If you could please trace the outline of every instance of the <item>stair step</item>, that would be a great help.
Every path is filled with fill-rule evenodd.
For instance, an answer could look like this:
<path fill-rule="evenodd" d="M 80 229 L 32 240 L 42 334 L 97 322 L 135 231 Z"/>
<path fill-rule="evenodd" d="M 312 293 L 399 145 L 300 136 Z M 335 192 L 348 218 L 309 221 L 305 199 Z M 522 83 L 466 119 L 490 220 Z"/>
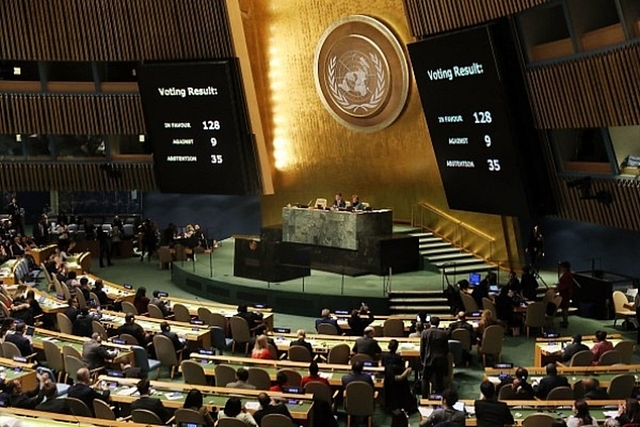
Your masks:
<path fill-rule="evenodd" d="M 462 274 L 466 274 L 474 272 L 484 272 L 498 269 L 495 266 L 487 264 L 483 264 L 481 265 L 476 265 L 456 267 L 454 272 L 454 267 L 447 268 L 445 274 L 447 275 Z"/>
<path fill-rule="evenodd" d="M 389 298 L 389 302 L 393 304 L 394 303 L 420 303 L 425 304 L 423 303 L 434 304 L 448 304 L 448 300 L 445 298 L 412 298 Z"/>
<path fill-rule="evenodd" d="M 430 236 L 428 237 L 421 237 L 419 238 L 419 242 L 420 244 L 429 243 L 440 243 L 444 242 L 444 240 L 438 237 L 434 236 Z"/>
<path fill-rule="evenodd" d="M 416 305 L 416 306 L 410 305 L 412 306 L 404 305 L 393 305 L 389 307 L 390 311 L 404 311 L 410 313 L 416 313 L 420 311 L 425 311 L 432 315 L 435 314 L 440 314 L 442 315 L 449 314 L 450 309 L 449 311 L 448 307 L 436 306 L 420 306 Z"/>
<path fill-rule="evenodd" d="M 450 253 L 442 255 L 438 255 L 430 256 L 427 257 L 429 262 L 433 262 L 451 260 L 461 259 L 473 257 L 474 256 L 470 254 L 465 252 L 453 252 L 455 253 Z"/>
<path fill-rule="evenodd" d="M 433 263 L 439 268 L 446 266 L 452 268 L 453 265 L 462 266 L 477 264 L 485 264 L 485 261 L 478 258 L 472 257 L 470 258 L 453 260 L 449 261 L 443 261 Z"/>
<path fill-rule="evenodd" d="M 410 233 L 411 236 L 420 237 L 418 238 L 427 237 L 432 237 L 433 235 L 433 233 L 429 232 L 424 232 L 420 233 Z"/>
<path fill-rule="evenodd" d="M 438 241 L 440 242 L 431 242 L 420 245 L 423 249 L 436 249 L 447 248 L 451 248 L 452 246 L 451 244 L 443 241 Z"/>
<path fill-rule="evenodd" d="M 393 291 L 389 293 L 389 297 L 392 297 L 396 295 L 420 295 L 424 297 L 434 296 L 439 297 L 442 293 L 443 292 L 439 290 L 435 290 L 417 291 L 406 290 L 404 291 Z"/>
<path fill-rule="evenodd" d="M 461 249 L 449 246 L 449 247 L 438 249 L 420 250 L 420 254 L 427 257 L 431 255 L 440 255 L 456 253 L 460 253 Z"/>

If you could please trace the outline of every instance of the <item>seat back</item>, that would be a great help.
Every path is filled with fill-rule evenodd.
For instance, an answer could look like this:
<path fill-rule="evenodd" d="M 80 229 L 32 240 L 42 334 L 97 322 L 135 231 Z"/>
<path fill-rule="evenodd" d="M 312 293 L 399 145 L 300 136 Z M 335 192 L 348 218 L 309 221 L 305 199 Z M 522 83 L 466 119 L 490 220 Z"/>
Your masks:
<path fill-rule="evenodd" d="M 259 390 L 268 390 L 271 386 L 271 380 L 270 376 L 268 372 L 261 368 L 255 367 L 249 367 L 248 370 L 249 376 L 248 383 L 255 386 Z"/>
<path fill-rule="evenodd" d="M 631 359 L 633 354 L 635 350 L 635 344 L 631 341 L 621 341 L 614 346 L 614 350 L 618 351 L 620 355 L 620 363 L 631 364 Z"/>
<path fill-rule="evenodd" d="M 134 305 L 134 304 L 129 301 L 122 301 L 122 312 L 123 312 L 127 314 L 131 314 L 138 315 L 138 311 Z"/>
<path fill-rule="evenodd" d="M 270 342 L 268 345 L 268 349 L 270 354 L 270 358 L 273 360 L 277 360 L 279 359 L 278 355 L 278 351 L 276 347 L 272 344 Z"/>
<path fill-rule="evenodd" d="M 513 389 L 513 384 L 505 384 L 500 388 L 498 398 L 500 400 L 509 400 L 515 397 L 515 393 Z"/>
<path fill-rule="evenodd" d="M 162 311 L 156 304 L 150 303 L 149 302 L 148 307 L 149 317 L 153 318 L 162 319 L 164 318 L 164 315 Z"/>
<path fill-rule="evenodd" d="M 55 371 L 60 372 L 64 372 L 64 360 L 61 352 L 55 343 L 51 342 L 47 340 L 42 340 L 43 345 L 45 357 L 47 364 L 47 366 Z"/>
<path fill-rule="evenodd" d="M 92 324 L 92 329 L 94 333 L 98 333 L 100 336 L 102 340 L 107 340 L 108 336 L 107 332 L 103 325 L 99 322 L 93 319 Z"/>
<path fill-rule="evenodd" d="M 109 405 L 105 402 L 99 399 L 93 399 L 93 408 L 96 418 L 100 419 L 111 420 L 115 421 L 116 419 L 115 415 L 113 411 Z"/>
<path fill-rule="evenodd" d="M 404 321 L 401 319 L 393 318 L 389 318 L 384 322 L 383 329 L 383 335 L 386 337 L 404 337 Z"/>
<path fill-rule="evenodd" d="M 322 382 L 317 381 L 313 381 L 306 384 L 304 388 L 305 394 L 314 394 L 314 400 L 320 400 L 325 402 L 331 405 L 333 399 L 331 387 L 326 384 Z"/>
<path fill-rule="evenodd" d="M 306 362 L 310 363 L 312 360 L 312 355 L 306 347 L 299 345 L 290 346 L 288 353 L 288 359 L 291 361 L 302 362 Z"/>
<path fill-rule="evenodd" d="M 236 418 L 222 418 L 217 421 L 217 427 L 246 427 L 246 424 L 242 421 Z"/>
<path fill-rule="evenodd" d="M 210 321 L 209 325 L 212 326 L 217 326 L 221 328 L 224 331 L 227 325 L 227 321 L 225 317 L 222 314 L 218 313 L 211 313 L 210 317 Z"/>
<path fill-rule="evenodd" d="M 179 426 L 184 423 L 193 424 L 200 426 L 207 426 L 204 416 L 197 411 L 192 409 L 181 408 L 176 410 L 174 414 L 175 420 L 176 425 Z"/>
<path fill-rule="evenodd" d="M 631 374 L 621 374 L 617 375 L 612 379 L 607 391 L 610 399 L 625 399 L 631 397 L 635 384 L 635 376 Z"/>
<path fill-rule="evenodd" d="M 460 341 L 463 350 L 470 351 L 471 349 L 471 337 L 470 332 L 466 329 L 462 328 L 458 328 L 453 331 L 452 330 L 451 339 Z"/>
<path fill-rule="evenodd" d="M 83 293 L 79 290 L 78 290 L 75 295 L 77 300 L 78 300 L 78 305 L 80 309 L 88 307 L 87 302 L 85 298 Z"/>
<path fill-rule="evenodd" d="M 284 415 L 275 413 L 273 414 L 268 414 L 263 417 L 260 424 L 260 427 L 293 427 L 293 424 L 290 418 Z"/>
<path fill-rule="evenodd" d="M 81 368 L 86 367 L 82 360 L 75 356 L 69 355 L 64 356 L 65 367 L 65 371 L 69 377 L 73 379 L 74 383 L 77 379 L 77 371 Z"/>
<path fill-rule="evenodd" d="M 210 326 L 212 345 L 213 348 L 219 350 L 222 355 L 227 346 L 227 344 L 224 331 L 221 327 L 217 326 Z"/>
<path fill-rule="evenodd" d="M 89 298 L 95 302 L 95 304 L 99 306 L 100 305 L 100 301 L 97 295 L 93 292 L 89 292 Z"/>
<path fill-rule="evenodd" d="M 142 374 L 147 374 L 150 368 L 148 356 L 146 350 L 142 347 L 136 344 L 137 345 L 132 345 L 131 349 L 133 353 L 134 359 L 134 365 L 140 368 Z M 124 333 L 120 336 L 122 339 L 122 335 L 126 335 Z"/>
<path fill-rule="evenodd" d="M 467 314 L 478 312 L 479 310 L 478 306 L 476 302 L 472 296 L 463 291 L 460 291 L 460 296 L 463 303 L 464 309 Z"/>
<path fill-rule="evenodd" d="M 360 381 L 355 381 L 347 384 L 345 390 L 345 407 L 347 415 L 352 416 L 372 416 L 374 411 L 374 394 L 373 387 L 367 383 Z"/>
<path fill-rule="evenodd" d="M 71 355 L 79 359 L 82 359 L 82 355 L 79 350 L 75 349 L 74 347 L 70 346 L 66 345 L 68 346 L 63 346 L 63 350 L 62 352 L 63 356 Z"/>
<path fill-rule="evenodd" d="M 593 353 L 589 350 L 583 350 L 578 352 L 573 355 L 570 361 L 569 366 L 591 366 L 593 362 Z"/>
<path fill-rule="evenodd" d="M 318 326 L 317 330 L 319 334 L 326 335 L 339 335 L 337 328 L 333 325 L 328 323 L 320 323 Z"/>
<path fill-rule="evenodd" d="M 610 350 L 603 353 L 598 361 L 598 365 L 605 366 L 622 363 L 621 362 L 621 357 L 620 353 L 616 350 Z"/>
<path fill-rule="evenodd" d="M 173 260 L 173 255 L 170 248 L 167 246 L 161 246 L 158 250 L 159 262 L 162 264 L 167 263 L 171 263 Z"/>
<path fill-rule="evenodd" d="M 210 325 L 211 319 L 211 312 L 208 308 L 204 307 L 198 307 L 197 312 L 198 319 L 203 321 L 206 325 Z"/>
<path fill-rule="evenodd" d="M 157 334 L 153 338 L 153 343 L 157 359 L 160 361 L 161 365 L 166 366 L 177 366 L 179 363 L 178 359 L 178 355 L 174 345 L 171 339 L 163 335 Z"/>
<path fill-rule="evenodd" d="M 349 346 L 343 343 L 344 344 L 339 344 L 331 348 L 328 353 L 327 359 L 327 363 L 332 364 L 348 364 L 351 350 Z"/>
<path fill-rule="evenodd" d="M 179 303 L 175 303 L 173 306 L 173 310 L 176 322 L 177 321 L 184 322 L 188 322 L 187 323 L 191 321 L 191 317 L 188 308 L 184 305 Z"/>
<path fill-rule="evenodd" d="M 481 352 L 485 354 L 497 355 L 501 353 L 503 345 L 504 335 L 504 328 L 499 325 L 491 325 L 484 330 L 482 342 Z"/>
<path fill-rule="evenodd" d="M 231 366 L 224 364 L 220 364 L 215 367 L 215 383 L 217 387 L 224 387 L 228 384 L 236 380 L 236 374 L 235 369 Z"/>
<path fill-rule="evenodd" d="M 448 339 L 449 351 L 452 356 L 453 356 L 454 362 L 457 366 L 464 363 L 463 352 L 463 348 L 462 343 L 458 340 L 452 339 Z"/>
<path fill-rule="evenodd" d="M 119 335 L 119 339 L 123 340 L 127 345 L 133 345 L 137 346 L 141 344 L 137 341 L 137 338 L 132 335 L 124 333 Z"/>
<path fill-rule="evenodd" d="M 65 302 L 66 301 L 68 301 L 71 297 L 71 293 L 66 283 L 61 283 L 60 286 L 61 284 L 62 295 L 64 295 Z"/>
<path fill-rule="evenodd" d="M 284 373 L 286 376 L 288 385 L 293 386 L 300 386 L 302 378 L 299 372 L 296 371 L 292 369 L 283 368 L 278 370 L 278 373 Z"/>
<path fill-rule="evenodd" d="M 614 291 L 612 296 L 614 305 L 614 308 L 615 312 L 623 312 L 628 310 L 624 307 L 628 302 L 627 296 L 623 293 L 624 292 L 619 291 Z"/>
<path fill-rule="evenodd" d="M 73 415 L 77 417 L 94 417 L 91 411 L 85 403 L 85 402 L 77 398 L 67 397 L 66 400 Z"/>
<path fill-rule="evenodd" d="M 495 305 L 491 299 L 484 297 L 482 299 L 483 310 L 487 310 L 491 312 L 492 313 L 492 317 L 493 319 L 497 319 L 497 311 Z"/>
<path fill-rule="evenodd" d="M 12 359 L 15 357 L 21 357 L 22 355 L 17 345 L 12 342 L 11 342 L 6 341 L 2 343 L 2 353 L 4 357 L 8 359 Z"/>
<path fill-rule="evenodd" d="M 528 305 L 526 310 L 525 325 L 529 328 L 533 327 L 536 328 L 541 328 L 545 326 L 546 322 L 545 314 L 546 310 L 546 305 L 542 302 L 536 302 Z"/>
<path fill-rule="evenodd" d="M 576 400 L 578 400 L 584 398 L 585 393 L 584 386 L 582 380 L 578 380 L 573 384 L 574 398 Z"/>
<path fill-rule="evenodd" d="M 134 423 L 138 423 L 154 425 L 163 425 L 164 423 L 159 417 L 158 415 L 153 412 L 149 410 L 141 409 L 136 409 L 131 412 L 131 418 Z"/>
<path fill-rule="evenodd" d="M 351 356 L 350 363 L 352 365 L 357 362 L 373 361 L 373 359 L 370 355 L 362 353 L 358 353 Z"/>
<path fill-rule="evenodd" d="M 570 387 L 564 386 L 560 387 L 556 387 L 549 392 L 545 400 L 572 400 L 574 396 L 573 390 Z"/>
<path fill-rule="evenodd" d="M 233 340 L 237 343 L 245 343 L 250 342 L 251 338 L 250 331 L 247 323 L 245 319 L 237 316 L 233 316 L 230 320 L 231 333 Z"/>
<path fill-rule="evenodd" d="M 72 335 L 73 333 L 73 325 L 70 319 L 63 313 L 56 313 L 56 317 L 59 331 L 62 333 Z"/>
<path fill-rule="evenodd" d="M 548 414 L 540 413 L 536 413 L 528 416 L 523 420 L 522 427 L 551 427 L 555 421 L 554 417 Z"/>
<path fill-rule="evenodd" d="M 183 376 L 184 382 L 188 384 L 199 385 L 208 385 L 204 369 L 200 364 L 192 360 L 184 360 L 180 363 Z"/>

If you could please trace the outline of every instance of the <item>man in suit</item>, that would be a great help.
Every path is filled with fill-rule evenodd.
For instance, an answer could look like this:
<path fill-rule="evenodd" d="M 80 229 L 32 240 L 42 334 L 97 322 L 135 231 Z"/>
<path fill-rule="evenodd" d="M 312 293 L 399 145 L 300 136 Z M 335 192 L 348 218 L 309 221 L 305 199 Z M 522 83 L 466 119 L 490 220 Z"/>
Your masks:
<path fill-rule="evenodd" d="M 6 335 L 5 341 L 13 343 L 18 347 L 22 356 L 25 357 L 33 353 L 33 349 L 30 340 L 24 336 L 24 334 L 26 327 L 26 323 L 17 323 L 15 329 L 15 333 Z"/>
<path fill-rule="evenodd" d="M 90 371 L 84 367 L 79 369 L 78 368 L 76 382 L 71 386 L 69 388 L 67 393 L 69 397 L 77 398 L 85 403 L 89 409 L 93 412 L 93 400 L 98 399 L 109 403 L 110 390 L 105 390 L 101 393 L 100 393 L 91 387 L 90 378 Z"/>
<path fill-rule="evenodd" d="M 68 307 L 64 313 L 69 319 L 72 323 L 73 324 L 77 318 L 80 313 L 78 300 L 74 297 L 71 297 L 68 301 Z"/>
<path fill-rule="evenodd" d="M 83 344 L 82 361 L 87 365 L 89 369 L 93 369 L 104 366 L 106 361 L 115 357 L 116 352 L 107 350 L 101 343 L 101 336 L 97 333 L 93 333 L 90 340 L 84 342 Z"/>
<path fill-rule="evenodd" d="M 56 399 L 57 389 L 56 384 L 50 381 L 44 384 L 42 391 L 44 396 L 46 400 L 36 406 L 35 410 L 39 411 L 56 413 L 58 414 L 71 415 L 71 411 L 67 402 L 65 398 Z"/>
<path fill-rule="evenodd" d="M 236 372 L 236 381 L 227 384 L 226 387 L 233 388 L 237 388 L 255 390 L 256 388 L 255 386 L 250 384 L 247 382 L 249 375 L 248 371 L 243 368 L 239 368 Z"/>
<path fill-rule="evenodd" d="M 291 341 L 290 346 L 301 346 L 307 348 L 307 349 L 313 358 L 313 349 L 310 343 L 306 341 L 305 342 L 306 335 L 306 331 L 303 329 L 298 329 L 296 335 L 297 333 L 297 339 Z"/>
<path fill-rule="evenodd" d="M 433 377 L 434 388 L 433 392 L 440 393 L 444 390 L 444 378 L 448 373 L 448 358 L 449 350 L 447 334 L 445 331 L 438 329 L 440 320 L 437 316 L 431 317 L 431 327 L 423 331 L 420 343 L 420 355 L 423 365 L 422 394 L 423 398 L 427 398 L 430 393 L 430 383 Z"/>
<path fill-rule="evenodd" d="M 5 387 L 5 391 L 9 397 L 9 405 L 13 407 L 24 409 L 34 409 L 44 398 L 43 389 L 44 385 L 49 381 L 49 375 L 45 373 L 43 374 L 37 374 L 38 384 L 34 389 L 25 392 L 22 388 L 22 384 L 20 380 L 16 379 L 9 381 Z"/>
<path fill-rule="evenodd" d="M 475 411 L 478 427 L 502 427 L 515 424 L 514 419 L 507 404 L 496 400 L 495 397 L 495 387 L 493 383 L 485 380 L 481 383 L 480 387 L 482 399 L 475 401 Z"/>
<path fill-rule="evenodd" d="M 148 410 L 156 414 L 164 423 L 169 419 L 168 413 L 161 400 L 156 398 L 152 398 L 149 396 L 150 388 L 150 382 L 148 379 L 144 378 L 137 383 L 137 387 L 140 397 L 132 403 L 130 407 L 132 412 L 137 409 L 141 409 Z"/>
<path fill-rule="evenodd" d="M 457 312 L 456 321 L 451 323 L 447 331 L 448 337 L 451 337 L 452 332 L 457 329 L 464 329 L 468 331 L 471 339 L 471 343 L 475 343 L 475 332 L 472 325 L 466 321 L 466 315 L 464 311 Z"/>
<path fill-rule="evenodd" d="M 289 418 L 295 424 L 293 418 L 285 404 L 281 403 L 272 402 L 271 398 L 265 393 L 260 393 L 258 396 L 258 402 L 260 403 L 261 409 L 257 410 L 253 415 L 254 419 L 260 427 L 262 419 L 265 415 L 272 414 L 280 414 L 285 416 Z"/>
<path fill-rule="evenodd" d="M 333 325 L 340 335 L 341 331 L 341 330 L 338 324 L 337 319 L 332 318 L 330 315 L 330 311 L 328 308 L 324 308 L 321 313 L 321 318 L 315 320 L 315 324 L 316 330 L 317 331 L 320 324 L 327 323 Z"/>
<path fill-rule="evenodd" d="M 150 300 L 150 304 L 153 304 L 157 306 L 162 311 L 163 315 L 165 318 L 171 315 L 172 313 L 170 308 L 167 302 L 163 300 L 160 296 L 160 291 L 158 290 L 154 290 L 152 294 L 152 299 Z"/>
<path fill-rule="evenodd" d="M 369 326 L 365 328 L 363 337 L 357 339 L 352 349 L 354 353 L 359 354 L 366 354 L 370 356 L 373 360 L 379 360 L 382 351 L 377 341 L 374 337 L 375 335 L 375 331 L 373 327 Z"/>
<path fill-rule="evenodd" d="M 49 233 L 48 219 L 46 214 L 42 214 L 39 220 L 33 229 L 33 239 L 36 245 L 40 246 L 44 246 L 47 242 Z"/>
<path fill-rule="evenodd" d="M 75 321 L 73 322 L 72 329 L 73 335 L 84 337 L 91 337 L 93 329 L 92 323 L 94 319 L 90 313 L 88 308 L 84 306 L 81 310 Z"/>
<path fill-rule="evenodd" d="M 352 373 L 343 376 L 341 380 L 343 388 L 347 386 L 350 382 L 359 381 L 363 381 L 369 384 L 374 387 L 373 381 L 370 375 L 363 373 L 363 365 L 361 361 L 357 361 L 352 363 Z"/>
<path fill-rule="evenodd" d="M 582 335 L 577 334 L 572 337 L 573 339 L 571 344 L 567 345 L 562 354 L 561 357 L 562 362 L 569 362 L 574 355 L 579 352 L 585 350 L 590 350 L 586 345 L 582 344 Z"/>
<path fill-rule="evenodd" d="M 546 399 L 549 392 L 556 387 L 567 386 L 568 388 L 569 384 L 567 378 L 563 376 L 557 374 L 557 369 L 555 363 L 549 363 L 546 367 L 546 371 L 547 375 L 536 385 L 534 381 L 534 390 L 535 396 L 541 399 Z"/>
<path fill-rule="evenodd" d="M 147 341 L 146 334 L 143 328 L 139 324 L 135 323 L 135 316 L 129 312 L 125 317 L 125 323 L 118 328 L 117 331 L 118 335 L 123 334 L 129 334 L 136 338 L 140 346 L 144 346 Z"/>
<path fill-rule="evenodd" d="M 160 335 L 163 335 L 170 339 L 172 342 L 176 351 L 177 352 L 183 349 L 185 345 L 184 341 L 183 341 L 178 337 L 177 333 L 171 331 L 170 325 L 165 321 L 160 324 L 161 330 Z"/>
<path fill-rule="evenodd" d="M 342 194 L 340 193 L 336 193 L 334 199 L 334 203 L 333 201 L 332 207 L 337 208 L 345 208 L 346 206 L 346 201 L 342 198 Z"/>
<path fill-rule="evenodd" d="M 599 379 L 589 377 L 582 380 L 582 385 L 584 389 L 584 399 L 599 400 L 605 400 L 610 399 L 607 390 L 600 387 Z"/>

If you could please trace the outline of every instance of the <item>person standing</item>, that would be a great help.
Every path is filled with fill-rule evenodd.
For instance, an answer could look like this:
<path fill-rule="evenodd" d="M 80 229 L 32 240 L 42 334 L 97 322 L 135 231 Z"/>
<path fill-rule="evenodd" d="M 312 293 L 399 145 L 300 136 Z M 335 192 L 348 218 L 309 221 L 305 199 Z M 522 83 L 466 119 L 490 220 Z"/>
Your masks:
<path fill-rule="evenodd" d="M 449 368 L 448 363 L 448 358 L 449 350 L 447 334 L 445 331 L 438 329 L 440 319 L 435 316 L 431 318 L 431 328 L 424 330 L 421 337 L 420 346 L 420 355 L 423 366 L 422 389 L 422 394 L 423 398 L 427 398 L 430 393 L 430 380 L 434 379 L 434 393 L 441 393 L 444 388 L 444 378 L 448 373 Z"/>
<path fill-rule="evenodd" d="M 560 303 L 560 307 L 562 310 L 562 314 L 563 320 L 560 324 L 561 327 L 568 327 L 568 315 L 572 297 L 573 295 L 573 276 L 571 270 L 571 264 L 567 261 L 560 262 L 560 276 L 557 288 L 559 294 L 562 298 L 562 302 Z"/>
<path fill-rule="evenodd" d="M 46 214 L 42 214 L 34 227 L 33 232 L 33 239 L 37 246 L 43 246 L 47 243 L 49 232 L 48 219 Z"/>
<path fill-rule="evenodd" d="M 99 244 L 99 262 L 101 269 L 105 266 L 103 261 L 103 257 L 106 257 L 107 263 L 108 266 L 112 266 L 111 257 L 111 236 L 100 226 L 97 230 L 97 237 Z"/>
<path fill-rule="evenodd" d="M 544 239 L 538 225 L 535 225 L 532 229 L 529 238 L 525 251 L 529 259 L 529 264 L 535 273 L 537 273 L 539 268 L 539 264 L 541 259 L 544 255 Z"/>
<path fill-rule="evenodd" d="M 18 202 L 16 197 L 13 197 L 10 204 L 8 205 L 7 210 L 11 221 L 16 230 L 21 236 L 25 236 L 24 227 L 24 223 L 23 210 L 20 206 Z"/>

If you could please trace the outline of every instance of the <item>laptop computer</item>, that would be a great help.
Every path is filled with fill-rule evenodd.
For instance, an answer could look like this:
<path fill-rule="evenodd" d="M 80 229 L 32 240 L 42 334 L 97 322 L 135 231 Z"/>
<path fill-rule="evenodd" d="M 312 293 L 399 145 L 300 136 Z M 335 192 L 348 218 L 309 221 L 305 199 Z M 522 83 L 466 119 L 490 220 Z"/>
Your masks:
<path fill-rule="evenodd" d="M 479 273 L 470 273 L 469 278 L 469 283 L 474 286 L 479 284 L 481 280 L 481 274 Z"/>

